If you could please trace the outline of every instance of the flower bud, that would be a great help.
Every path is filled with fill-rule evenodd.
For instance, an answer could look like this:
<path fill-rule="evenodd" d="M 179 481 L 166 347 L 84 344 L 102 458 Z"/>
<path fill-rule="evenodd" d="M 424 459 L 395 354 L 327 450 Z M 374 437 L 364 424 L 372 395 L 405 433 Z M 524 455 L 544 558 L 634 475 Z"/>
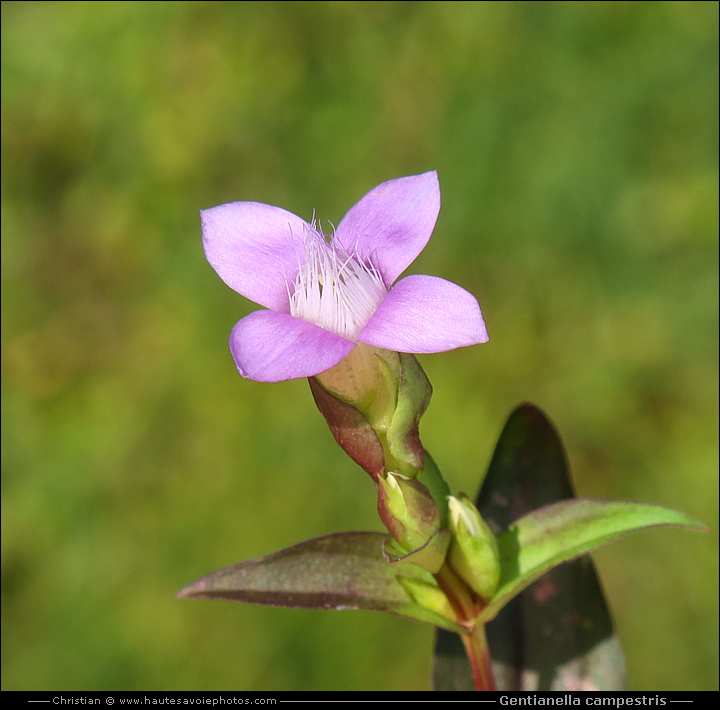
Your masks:
<path fill-rule="evenodd" d="M 409 552 L 423 546 L 439 527 L 439 516 L 438 509 L 427 488 L 418 481 L 395 473 L 389 473 L 379 478 L 378 505 L 380 516 L 391 534 L 404 549 Z"/>
<path fill-rule="evenodd" d="M 448 554 L 448 559 L 453 568 L 484 601 L 490 601 L 499 584 L 501 571 L 499 553 L 495 535 L 480 515 L 477 509 L 465 495 L 459 497 L 449 496 L 449 510 L 450 526 L 454 535 Z"/>
<path fill-rule="evenodd" d="M 381 518 L 397 544 L 387 547 L 386 556 L 392 561 L 397 562 L 404 561 L 416 564 L 433 573 L 437 572 L 444 562 L 450 537 L 448 530 L 440 530 L 440 512 L 428 489 L 416 479 L 408 478 L 396 473 L 390 473 L 378 478 L 378 509 Z"/>

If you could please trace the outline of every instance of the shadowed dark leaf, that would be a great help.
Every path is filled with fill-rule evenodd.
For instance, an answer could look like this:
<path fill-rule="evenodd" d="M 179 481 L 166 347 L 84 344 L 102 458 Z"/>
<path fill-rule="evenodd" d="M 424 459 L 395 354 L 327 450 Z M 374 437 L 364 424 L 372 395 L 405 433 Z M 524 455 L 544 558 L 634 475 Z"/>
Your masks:
<path fill-rule="evenodd" d="M 592 560 L 580 558 L 551 570 L 509 602 L 486 628 L 498 690 L 574 689 L 595 687 L 607 690 L 625 688 L 625 672 L 623 656 Z M 562 443 L 554 428 L 540 409 L 525 403 L 512 413 L 502 432 L 477 499 L 477 507 L 496 533 L 507 530 L 513 521 L 538 508 L 575 495 Z M 447 680 L 439 677 L 439 670 L 454 680 L 456 690 L 473 686 L 471 672 L 459 636 L 440 629 L 436 645 L 435 688 L 449 689 Z"/>
<path fill-rule="evenodd" d="M 542 412 L 531 405 L 523 405 L 513 412 L 501 435 L 478 498 L 478 509 L 497 533 L 503 569 L 500 587 L 480 619 L 494 619 L 486 625 L 498 690 L 619 690 L 625 687 L 624 659 L 591 558 L 579 556 L 628 532 L 655 525 L 677 525 L 703 530 L 704 526 L 681 514 L 662 507 L 629 502 L 575 499 L 564 450 L 557 433 Z M 463 647 L 459 638 L 440 630 L 436 646 L 436 687 L 466 687 L 470 674 L 469 664 L 458 651 Z M 438 677 L 439 672 L 447 673 L 450 680 Z"/>

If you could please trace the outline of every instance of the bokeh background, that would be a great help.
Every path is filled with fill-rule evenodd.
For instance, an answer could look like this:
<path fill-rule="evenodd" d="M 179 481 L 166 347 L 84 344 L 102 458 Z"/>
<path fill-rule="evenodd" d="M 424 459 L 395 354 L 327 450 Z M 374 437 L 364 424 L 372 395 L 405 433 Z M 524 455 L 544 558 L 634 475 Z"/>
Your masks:
<path fill-rule="evenodd" d="M 659 528 L 627 537 L 595 554 L 628 658 L 630 686 L 634 690 L 717 689 L 717 154 L 717 4 L 713 2 L 3 2 L 2 7 L 2 289 L 3 302 L 2 681 L 3 689 L 396 690 L 429 688 L 432 627 L 372 612 L 314 612 L 174 599 L 178 588 L 209 571 L 320 535 L 346 529 L 380 529 L 371 480 L 336 447 L 302 380 L 266 386 L 241 379 L 226 346 L 232 324 L 257 307 L 225 287 L 202 256 L 198 210 L 229 201 L 257 200 L 335 222 L 370 188 L 389 178 L 438 169 L 444 202 L 434 237 L 410 270 L 454 280 L 478 296 L 492 337 L 487 345 L 420 358 L 436 391 L 420 432 L 454 489 L 475 492 L 508 412 L 524 399 L 543 407 L 563 434 L 580 495 L 644 500 L 676 508 L 713 526 L 712 536 Z"/>

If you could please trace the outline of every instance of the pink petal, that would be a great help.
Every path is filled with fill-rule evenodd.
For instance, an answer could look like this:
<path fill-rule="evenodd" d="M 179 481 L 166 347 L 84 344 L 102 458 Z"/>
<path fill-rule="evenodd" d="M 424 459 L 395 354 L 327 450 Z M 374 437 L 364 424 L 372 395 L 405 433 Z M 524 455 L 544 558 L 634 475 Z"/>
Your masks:
<path fill-rule="evenodd" d="M 358 337 L 358 341 L 390 350 L 409 353 L 434 353 L 486 342 L 488 336 L 477 300 L 468 292 L 455 284 L 440 278 L 423 275 L 414 275 L 401 280 L 391 289 Z"/>
<path fill-rule="evenodd" d="M 304 253 L 302 247 L 305 230 L 310 227 L 304 220 L 283 209 L 256 202 L 233 202 L 201 211 L 204 249 L 207 259 L 225 283 L 247 298 L 265 307 L 284 312 L 289 312 L 287 280 L 294 281 L 298 268 L 298 253 Z"/>
<path fill-rule="evenodd" d="M 348 252 L 356 252 L 365 260 L 370 260 L 382 275 L 387 287 L 413 262 L 427 244 L 435 225 L 440 207 L 440 192 L 437 173 L 433 171 L 418 175 L 399 178 L 378 185 L 349 210 L 337 228 L 335 239 Z"/>
<path fill-rule="evenodd" d="M 354 343 L 308 322 L 283 313 L 262 310 L 254 312 L 244 318 L 235 325 L 230 335 L 230 348 L 240 374 L 246 378 L 262 382 L 276 382 L 312 376 L 328 370 L 342 360 L 355 347 Z"/>

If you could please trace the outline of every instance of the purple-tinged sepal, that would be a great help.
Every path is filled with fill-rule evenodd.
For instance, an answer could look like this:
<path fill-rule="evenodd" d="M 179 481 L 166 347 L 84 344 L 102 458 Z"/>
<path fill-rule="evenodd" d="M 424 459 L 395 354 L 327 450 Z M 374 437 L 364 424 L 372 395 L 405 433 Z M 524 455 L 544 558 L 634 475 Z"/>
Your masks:
<path fill-rule="evenodd" d="M 342 449 L 375 480 L 383 473 L 385 466 L 385 457 L 384 448 L 377 434 L 368 421 L 367 417 L 357 408 L 337 397 L 320 385 L 316 377 L 310 377 L 309 382 L 312 394 L 318 409 L 324 417 L 333 436 Z"/>
<path fill-rule="evenodd" d="M 311 386 L 318 406 L 333 430 L 334 425 L 326 412 L 331 408 L 328 403 L 319 401 L 328 399 L 316 393 L 319 386 L 326 394 L 358 410 L 362 415 L 362 429 L 368 424 L 375 433 L 383 449 L 386 471 L 396 471 L 409 478 L 416 478 L 424 468 L 424 452 L 418 432 L 419 420 L 429 403 L 432 388 L 416 358 L 412 355 L 384 350 L 360 343 L 337 365 L 311 379 Z M 357 461 L 357 446 L 354 440 L 352 453 L 336 436 L 338 441 L 353 459 Z M 359 438 L 364 439 L 364 434 L 357 433 Z M 367 446 L 376 445 L 368 441 Z"/>
<path fill-rule="evenodd" d="M 380 434 L 384 434 L 391 425 L 392 417 L 397 406 L 401 369 L 399 354 L 360 343 L 344 358 L 335 366 L 315 376 L 316 382 L 332 395 L 362 412 L 374 429 Z"/>

